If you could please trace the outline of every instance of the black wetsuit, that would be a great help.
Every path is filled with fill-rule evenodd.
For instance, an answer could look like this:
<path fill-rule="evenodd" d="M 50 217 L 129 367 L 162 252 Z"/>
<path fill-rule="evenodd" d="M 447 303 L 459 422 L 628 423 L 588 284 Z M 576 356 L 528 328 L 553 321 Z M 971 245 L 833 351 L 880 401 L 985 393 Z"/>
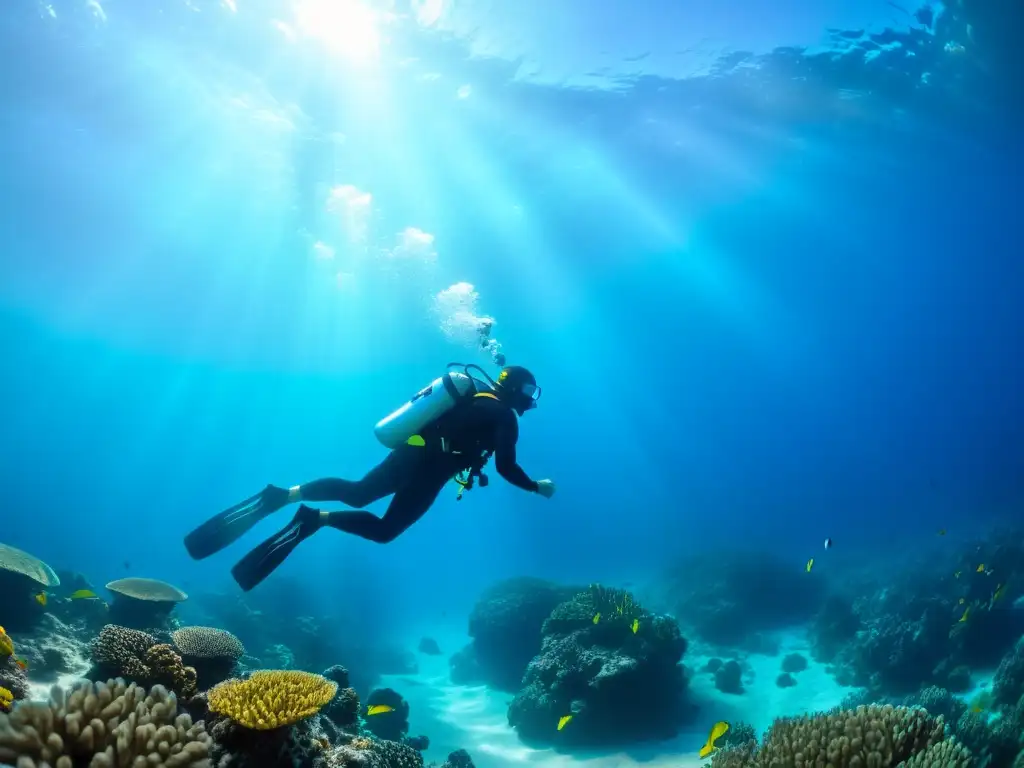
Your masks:
<path fill-rule="evenodd" d="M 395 494 L 382 518 L 365 511 L 331 512 L 323 524 L 380 543 L 391 542 L 423 516 L 433 504 L 445 484 L 461 471 L 477 468 L 483 452 L 492 452 L 497 472 L 511 484 L 528 491 L 537 492 L 538 486 L 517 463 L 518 420 L 514 412 L 506 405 L 490 397 L 476 397 L 455 407 L 424 432 L 425 446 L 401 445 L 358 481 L 330 478 L 313 481 L 302 485 L 302 500 L 313 502 L 340 502 L 358 510 L 388 495 Z"/>

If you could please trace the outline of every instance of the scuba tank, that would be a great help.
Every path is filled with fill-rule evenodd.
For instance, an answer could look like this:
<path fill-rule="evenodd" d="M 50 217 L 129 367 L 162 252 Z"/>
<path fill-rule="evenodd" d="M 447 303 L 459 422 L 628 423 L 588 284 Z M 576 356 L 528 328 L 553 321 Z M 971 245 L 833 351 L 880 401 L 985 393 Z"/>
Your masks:
<path fill-rule="evenodd" d="M 479 392 L 493 390 L 498 386 L 484 370 L 473 364 L 449 363 L 444 374 L 416 393 L 409 401 L 377 423 L 374 429 L 375 436 L 387 448 L 394 449 L 403 444 L 430 424 L 464 400 L 472 397 Z M 471 369 L 478 371 L 482 379 L 472 373 Z"/>

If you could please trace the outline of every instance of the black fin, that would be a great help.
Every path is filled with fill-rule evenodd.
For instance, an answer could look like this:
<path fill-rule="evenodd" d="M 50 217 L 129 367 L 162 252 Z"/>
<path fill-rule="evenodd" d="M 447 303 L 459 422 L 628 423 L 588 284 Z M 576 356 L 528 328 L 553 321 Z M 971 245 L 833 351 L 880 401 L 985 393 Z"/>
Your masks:
<path fill-rule="evenodd" d="M 243 591 L 248 592 L 260 583 L 275 570 L 302 541 L 319 529 L 319 510 L 302 505 L 288 525 L 276 534 L 272 536 L 250 552 L 232 568 L 232 575 Z"/>
<path fill-rule="evenodd" d="M 288 490 L 269 485 L 264 490 L 224 511 L 204 523 L 188 534 L 184 540 L 185 546 L 192 558 L 199 560 L 210 556 L 230 545 L 268 515 L 278 510 L 288 503 Z"/>

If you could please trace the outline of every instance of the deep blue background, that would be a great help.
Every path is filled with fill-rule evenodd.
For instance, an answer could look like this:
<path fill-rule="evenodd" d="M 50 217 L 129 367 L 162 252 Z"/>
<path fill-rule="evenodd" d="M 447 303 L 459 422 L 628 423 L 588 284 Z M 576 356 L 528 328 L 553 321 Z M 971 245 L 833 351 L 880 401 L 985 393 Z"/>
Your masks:
<path fill-rule="evenodd" d="M 481 359 L 441 335 L 430 296 L 460 280 L 473 282 L 511 360 L 532 367 L 545 390 L 540 408 L 523 419 L 520 458 L 529 473 L 558 482 L 557 497 L 547 502 L 497 482 L 457 503 L 447 491 L 427 518 L 386 549 L 325 531 L 282 568 L 306 589 L 381 594 L 384 614 L 404 626 L 462 612 L 487 582 L 520 572 L 576 580 L 650 578 L 682 551 L 766 547 L 802 564 L 831 535 L 841 558 L 896 557 L 945 528 L 955 535 L 1019 513 L 1024 486 L 1020 237 L 1018 233 L 1020 146 L 983 51 L 944 55 L 944 40 L 883 3 L 852 20 L 847 11 L 734 4 L 734 15 L 702 19 L 698 9 L 652 3 L 631 13 L 612 3 L 592 30 L 569 5 L 553 18 L 524 6 L 519 22 L 538 31 L 521 51 L 499 8 L 464 4 L 443 35 L 397 21 L 377 64 L 360 68 L 332 58 L 313 41 L 289 48 L 269 25 L 287 9 L 157 6 L 144 11 L 109 2 L 102 23 L 78 3 L 49 18 L 29 2 L 5 7 L 0 37 L 5 66 L 0 142 L 1 540 L 101 582 L 131 570 L 195 588 L 228 586 L 226 573 L 245 545 L 201 565 L 188 561 L 179 539 L 203 519 L 270 482 L 287 485 L 325 475 L 358 476 L 383 456 L 371 426 L 456 359 Z M 880 66 L 861 55 L 814 61 L 808 53 L 766 55 L 757 67 L 704 77 L 721 53 L 833 42 L 824 29 L 881 29 L 902 25 L 920 51 Z M 374 195 L 367 242 L 350 253 L 323 206 L 327 188 L 349 183 Z M 435 234 L 436 263 L 384 269 L 381 253 L 407 225 Z M 315 261 L 301 229 L 338 247 L 336 265 Z M 355 288 L 339 289 L 334 271 L 353 271 Z M 284 521 L 275 519 L 245 541 L 252 545 Z"/>

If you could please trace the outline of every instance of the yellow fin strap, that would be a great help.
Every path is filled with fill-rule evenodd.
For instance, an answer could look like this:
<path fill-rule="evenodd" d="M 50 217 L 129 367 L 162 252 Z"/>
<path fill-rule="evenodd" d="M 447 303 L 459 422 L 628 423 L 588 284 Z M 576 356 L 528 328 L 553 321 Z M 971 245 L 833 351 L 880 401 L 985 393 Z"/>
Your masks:
<path fill-rule="evenodd" d="M 412 435 L 406 442 L 407 445 L 419 447 L 423 447 L 426 445 L 425 441 L 423 437 L 419 435 Z"/>
<path fill-rule="evenodd" d="M 487 392 L 482 392 L 474 394 L 474 398 L 478 398 L 483 397 L 490 398 L 496 400 L 500 399 L 494 394 Z"/>

